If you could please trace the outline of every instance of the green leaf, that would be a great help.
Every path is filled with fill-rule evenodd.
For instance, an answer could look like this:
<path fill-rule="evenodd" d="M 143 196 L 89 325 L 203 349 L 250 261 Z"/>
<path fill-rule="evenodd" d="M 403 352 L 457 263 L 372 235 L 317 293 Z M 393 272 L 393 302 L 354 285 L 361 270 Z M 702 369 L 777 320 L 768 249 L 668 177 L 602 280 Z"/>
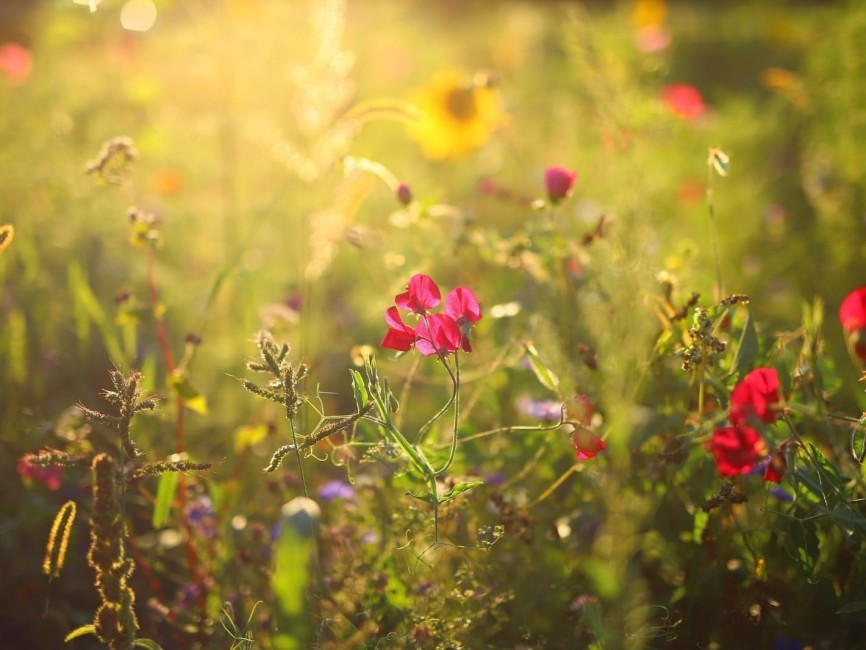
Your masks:
<path fill-rule="evenodd" d="M 840 614 L 851 614 L 858 613 L 866 611 L 866 601 L 854 601 L 845 604 L 835 613 Z"/>
<path fill-rule="evenodd" d="M 186 407 L 193 411 L 202 415 L 207 415 L 208 410 L 206 398 L 197 391 L 192 385 L 184 372 L 176 369 L 168 378 L 168 384 L 173 393 L 180 397 Z"/>
<path fill-rule="evenodd" d="M 440 505 L 448 502 L 454 499 L 463 493 L 485 483 L 481 480 L 464 483 L 458 483 L 449 491 L 439 496 L 438 501 Z M 436 505 L 437 501 L 434 495 L 429 492 L 420 495 L 407 491 L 407 495 L 426 502 L 432 505 Z"/>
<path fill-rule="evenodd" d="M 731 371 L 731 375 L 744 376 L 752 366 L 757 355 L 759 346 L 757 334 L 750 310 L 738 344 L 737 354 Z"/>
<path fill-rule="evenodd" d="M 816 528 L 813 522 L 794 519 L 788 519 L 783 539 L 783 548 L 794 561 L 801 573 L 810 584 L 815 584 L 814 574 L 817 566 L 819 551 L 819 545 Z"/>
<path fill-rule="evenodd" d="M 307 625 L 309 621 L 306 597 L 311 578 L 310 559 L 313 542 L 284 521 L 283 527 L 275 546 L 274 555 L 275 566 L 271 579 L 271 586 L 274 597 L 276 631 L 273 635 L 272 645 L 275 650 L 303 650 L 312 646 L 307 637 L 309 633 Z"/>
<path fill-rule="evenodd" d="M 441 504 L 453 500 L 461 494 L 479 486 L 484 485 L 484 481 L 479 480 L 462 483 L 458 483 L 450 490 L 439 497 L 439 503 Z"/>
<path fill-rule="evenodd" d="M 524 342 L 523 346 L 527 355 L 527 359 L 533 372 L 540 383 L 551 391 L 556 392 L 560 381 L 553 371 L 543 364 L 535 347 L 531 342 Z"/>
<path fill-rule="evenodd" d="M 156 501 L 152 518 L 152 526 L 156 529 L 162 528 L 166 524 L 176 489 L 179 474 L 176 472 L 164 472 L 160 477 L 156 497 Z"/>
<path fill-rule="evenodd" d="M 65 643 L 88 634 L 94 634 L 96 633 L 94 624 L 87 624 L 75 629 L 64 638 Z"/>
<path fill-rule="evenodd" d="M 147 638 L 137 638 L 133 643 L 133 647 L 140 647 L 145 648 L 148 650 L 163 650 L 155 641 Z"/>
<path fill-rule="evenodd" d="M 362 376 L 358 371 L 350 370 L 352 379 L 352 387 L 355 400 L 358 410 L 363 409 L 367 404 L 369 400 L 369 396 Z"/>
<path fill-rule="evenodd" d="M 99 329 L 107 352 L 116 365 L 120 365 L 125 358 L 120 344 L 119 337 L 105 311 L 90 286 L 84 270 L 78 262 L 72 260 L 68 267 L 67 275 L 70 292 L 75 305 L 74 309 L 79 309 L 86 313 L 90 319 Z M 80 322 L 77 326 L 80 334 L 84 334 Z"/>
<path fill-rule="evenodd" d="M 848 498 L 840 491 L 840 487 L 849 480 L 840 474 L 838 469 L 831 463 L 827 459 L 817 447 L 811 443 L 807 443 L 805 447 L 807 464 L 798 467 L 794 473 L 795 482 L 797 487 L 797 497 L 813 504 L 819 504 L 830 510 L 834 509 L 840 502 L 844 502 Z"/>
<path fill-rule="evenodd" d="M 864 418 L 861 418 L 856 427 L 851 434 L 851 450 L 852 454 L 857 461 L 862 464 L 864 459 L 866 456 L 866 428 L 864 428 Z"/>
<path fill-rule="evenodd" d="M 847 502 L 843 502 L 836 505 L 829 513 L 829 518 L 844 532 L 848 538 L 852 537 L 859 533 L 862 534 L 866 533 L 866 521 L 862 516 L 852 509 Z"/>
<path fill-rule="evenodd" d="M 703 544 L 703 533 L 709 521 L 709 513 L 702 509 L 695 511 L 693 531 L 693 542 L 697 544 Z"/>

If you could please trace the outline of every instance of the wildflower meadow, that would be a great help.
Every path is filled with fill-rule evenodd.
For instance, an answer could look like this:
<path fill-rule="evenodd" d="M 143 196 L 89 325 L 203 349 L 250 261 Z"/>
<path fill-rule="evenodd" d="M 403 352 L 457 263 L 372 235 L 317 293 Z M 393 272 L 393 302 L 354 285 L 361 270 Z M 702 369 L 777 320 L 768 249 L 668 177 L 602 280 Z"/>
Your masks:
<path fill-rule="evenodd" d="M 866 95 L 866 5 L 856 0 L 747 2 L 455 0 L 24 0 L 0 5 L 0 649 L 549 649 L 856 650 L 866 638 Z"/>

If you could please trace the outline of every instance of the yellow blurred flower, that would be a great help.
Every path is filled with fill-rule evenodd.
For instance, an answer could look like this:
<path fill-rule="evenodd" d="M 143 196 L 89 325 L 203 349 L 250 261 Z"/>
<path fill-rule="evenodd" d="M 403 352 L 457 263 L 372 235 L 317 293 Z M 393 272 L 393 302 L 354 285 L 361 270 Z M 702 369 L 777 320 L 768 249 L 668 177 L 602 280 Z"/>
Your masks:
<path fill-rule="evenodd" d="M 786 69 L 778 67 L 771 67 L 765 69 L 762 73 L 762 81 L 765 86 L 770 89 L 778 92 L 787 98 L 793 104 L 798 107 L 805 107 L 808 103 L 808 96 L 800 78 L 794 73 Z"/>
<path fill-rule="evenodd" d="M 14 237 L 14 226 L 7 224 L 0 224 L 0 254 L 2 254 L 8 247 L 11 243 Z"/>
<path fill-rule="evenodd" d="M 506 116 L 502 108 L 498 89 L 495 82 L 488 75 L 480 73 L 469 79 L 455 71 L 447 70 L 439 73 L 426 85 L 411 92 L 408 99 L 424 114 L 422 118 L 408 127 L 410 136 L 420 143 L 425 156 L 432 159 L 456 158 L 464 155 L 488 141 L 495 131 L 506 123 Z"/>
<path fill-rule="evenodd" d="M 664 24 L 668 9 L 665 0 L 637 0 L 634 4 L 631 17 L 633 25 L 636 29 L 657 28 Z"/>

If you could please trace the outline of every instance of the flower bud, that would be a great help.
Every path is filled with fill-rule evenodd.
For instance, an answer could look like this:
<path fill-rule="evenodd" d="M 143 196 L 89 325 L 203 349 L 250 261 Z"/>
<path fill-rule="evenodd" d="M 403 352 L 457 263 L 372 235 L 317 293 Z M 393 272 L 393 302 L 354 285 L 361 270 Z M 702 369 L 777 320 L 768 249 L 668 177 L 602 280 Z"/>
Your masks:
<path fill-rule="evenodd" d="M 395 194 L 398 200 L 403 206 L 407 206 L 412 203 L 413 199 L 412 193 L 410 187 L 405 183 L 401 182 L 397 187 L 395 191 Z"/>
<path fill-rule="evenodd" d="M 554 204 L 558 203 L 569 196 L 572 190 L 577 177 L 577 172 L 569 170 L 565 168 L 556 166 L 547 167 L 545 174 L 545 184 L 549 199 Z"/>

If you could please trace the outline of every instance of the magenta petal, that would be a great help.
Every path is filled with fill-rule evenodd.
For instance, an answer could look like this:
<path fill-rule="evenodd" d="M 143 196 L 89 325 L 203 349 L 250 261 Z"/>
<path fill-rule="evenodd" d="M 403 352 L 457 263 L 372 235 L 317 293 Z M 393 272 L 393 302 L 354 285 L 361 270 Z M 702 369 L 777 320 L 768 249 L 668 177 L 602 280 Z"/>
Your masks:
<path fill-rule="evenodd" d="M 400 329 L 407 326 L 403 322 L 399 313 L 396 307 L 391 307 L 386 310 L 385 316 L 385 320 L 388 325 L 393 328 Z"/>
<path fill-rule="evenodd" d="M 416 274 L 410 279 L 407 291 L 397 295 L 395 299 L 396 304 L 402 309 L 420 314 L 424 314 L 429 309 L 435 308 L 441 302 L 441 294 L 439 289 L 435 282 L 428 276 L 421 274 Z"/>
<path fill-rule="evenodd" d="M 445 312 L 450 316 L 456 320 L 465 319 L 466 322 L 473 323 L 481 319 L 481 311 L 480 306 L 476 297 L 472 291 L 466 287 L 458 286 L 447 295 L 445 302 Z"/>
<path fill-rule="evenodd" d="M 381 343 L 382 347 L 388 348 L 400 351 L 406 351 L 410 350 L 414 342 L 415 338 L 414 332 L 407 332 L 391 328 L 387 331 Z"/>

